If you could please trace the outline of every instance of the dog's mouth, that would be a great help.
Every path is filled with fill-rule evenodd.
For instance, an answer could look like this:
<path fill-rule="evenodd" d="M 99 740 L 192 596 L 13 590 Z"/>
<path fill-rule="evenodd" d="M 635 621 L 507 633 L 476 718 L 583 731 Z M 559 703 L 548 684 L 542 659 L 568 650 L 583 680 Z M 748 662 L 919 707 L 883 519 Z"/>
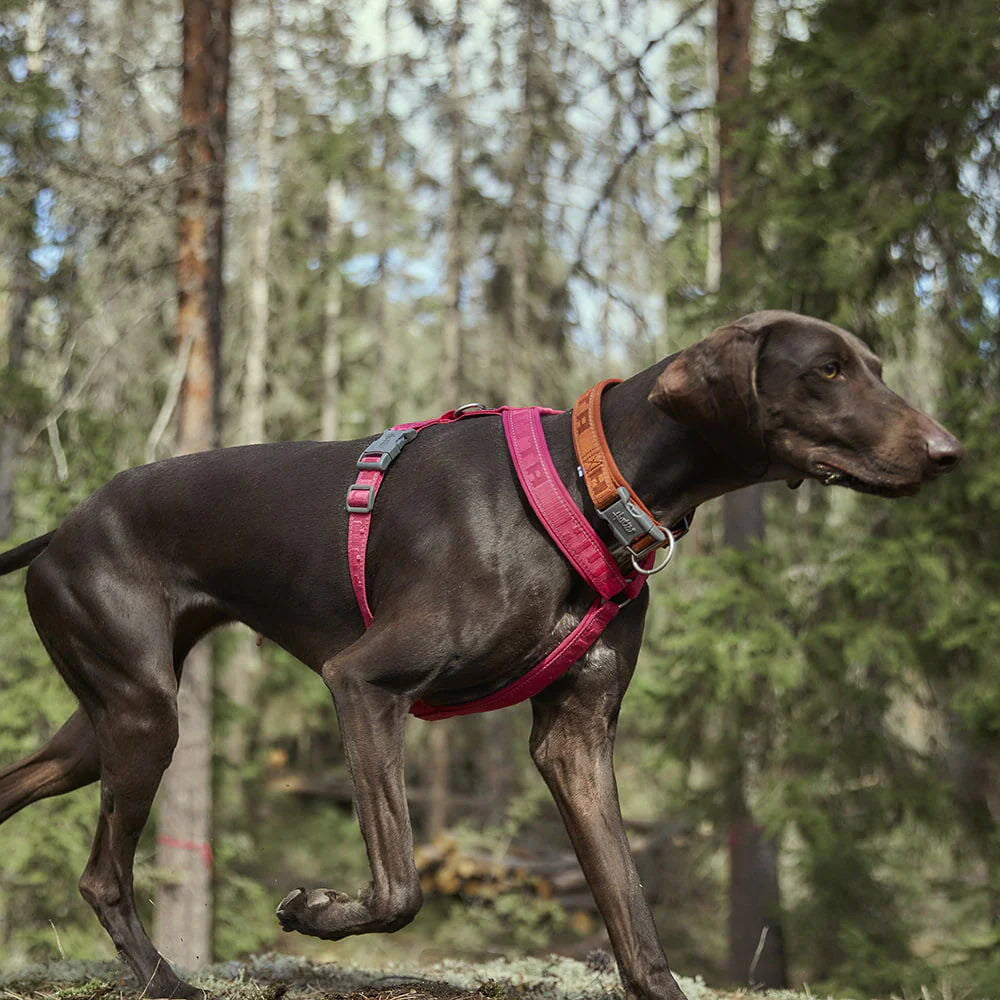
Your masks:
<path fill-rule="evenodd" d="M 899 483 L 860 477 L 828 461 L 819 461 L 812 464 L 811 475 L 825 486 L 842 486 L 858 492 L 888 498 L 896 498 L 915 495 L 920 489 L 920 483 Z"/>

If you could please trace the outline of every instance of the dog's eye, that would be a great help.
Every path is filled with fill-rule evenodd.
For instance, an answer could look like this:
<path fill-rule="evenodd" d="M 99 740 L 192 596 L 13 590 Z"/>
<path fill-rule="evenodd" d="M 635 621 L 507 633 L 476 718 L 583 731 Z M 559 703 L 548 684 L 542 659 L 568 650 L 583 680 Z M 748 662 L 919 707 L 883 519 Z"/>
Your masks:
<path fill-rule="evenodd" d="M 824 378 L 832 380 L 842 374 L 842 369 L 839 363 L 835 361 L 831 361 L 820 366 L 819 371 Z"/>

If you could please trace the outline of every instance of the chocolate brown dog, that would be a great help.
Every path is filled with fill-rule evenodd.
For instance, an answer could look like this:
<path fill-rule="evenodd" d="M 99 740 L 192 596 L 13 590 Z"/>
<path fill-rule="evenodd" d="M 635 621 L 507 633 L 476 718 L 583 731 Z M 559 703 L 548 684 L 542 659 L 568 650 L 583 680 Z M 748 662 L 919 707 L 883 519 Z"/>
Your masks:
<path fill-rule="evenodd" d="M 570 630 L 594 598 L 529 511 L 513 474 L 499 418 L 485 417 L 428 429 L 402 453 L 382 488 L 369 542 L 368 591 L 375 623 L 365 632 L 347 572 L 345 497 L 362 443 L 285 443 L 234 448 L 177 458 L 124 472 L 75 509 L 56 530 L 0 556 L 0 574 L 31 564 L 25 586 L 30 613 L 47 650 L 81 706 L 44 748 L 0 773 L 0 821 L 34 801 L 101 779 L 101 816 L 81 890 L 151 998 L 202 996 L 176 976 L 148 939 L 134 908 L 132 873 L 134 850 L 177 739 L 177 689 L 185 656 L 201 635 L 223 622 L 240 621 L 282 646 L 321 675 L 334 697 L 373 878 L 354 898 L 328 889 L 293 890 L 277 908 L 282 927 L 325 938 L 398 929 L 413 919 L 421 904 L 404 783 L 403 729 L 409 706 L 419 697 L 443 705 L 486 696 L 525 672 Z M 745 317 L 606 392 L 603 405 L 604 432 L 621 472 L 666 525 L 712 497 L 761 481 L 809 477 L 891 497 L 910 494 L 960 461 L 959 441 L 884 386 L 877 357 L 853 335 L 821 321 L 785 312 L 761 312 Z M 554 796 L 607 926 L 628 995 L 645 1000 L 682 998 L 668 967 L 627 845 L 611 762 L 618 712 L 638 655 L 647 600 L 644 590 L 570 672 L 533 699 L 532 756 Z M 545 417 L 544 429 L 559 476 L 599 532 L 612 541 L 577 480 L 569 413 Z"/>

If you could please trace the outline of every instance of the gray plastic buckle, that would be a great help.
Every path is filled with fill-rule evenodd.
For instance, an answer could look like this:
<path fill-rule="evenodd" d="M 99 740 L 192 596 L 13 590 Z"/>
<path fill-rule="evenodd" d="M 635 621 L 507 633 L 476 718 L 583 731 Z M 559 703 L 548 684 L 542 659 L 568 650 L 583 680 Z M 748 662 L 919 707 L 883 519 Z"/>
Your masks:
<path fill-rule="evenodd" d="M 658 545 L 666 540 L 666 534 L 660 526 L 631 501 L 629 491 L 624 487 L 619 487 L 617 491 L 619 499 L 596 513 L 608 523 L 617 539 L 634 555 L 640 555 L 632 547 L 632 543 L 637 539 L 648 534 Z"/>
<path fill-rule="evenodd" d="M 356 464 L 358 469 L 373 469 L 381 471 L 385 471 L 396 458 L 407 443 L 417 435 L 417 429 L 395 429 L 391 428 L 384 431 L 370 444 L 366 447 Z M 369 456 L 378 456 L 376 461 L 364 461 Z"/>
<path fill-rule="evenodd" d="M 347 512 L 355 514 L 360 514 L 369 513 L 373 510 L 375 495 L 375 489 L 374 484 L 367 484 L 355 482 L 348 490 L 346 508 Z M 351 493 L 357 490 L 366 490 L 368 495 L 364 506 L 352 506 L 350 499 Z"/>

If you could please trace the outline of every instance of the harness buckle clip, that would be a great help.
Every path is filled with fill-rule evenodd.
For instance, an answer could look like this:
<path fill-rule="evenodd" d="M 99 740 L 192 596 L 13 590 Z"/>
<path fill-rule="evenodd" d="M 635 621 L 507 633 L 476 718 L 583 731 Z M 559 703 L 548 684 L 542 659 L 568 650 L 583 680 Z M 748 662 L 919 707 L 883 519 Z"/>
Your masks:
<path fill-rule="evenodd" d="M 347 496 L 346 507 L 347 513 L 356 514 L 368 514 L 373 510 L 375 495 L 375 485 L 356 482 L 348 489 Z M 366 491 L 367 495 L 364 504 L 360 505 L 352 504 L 351 497 L 354 492 L 362 490 Z"/>
<path fill-rule="evenodd" d="M 416 436 L 417 430 L 412 428 L 404 429 L 389 428 L 383 432 L 365 448 L 356 463 L 356 467 L 360 469 L 373 469 L 384 472 L 398 456 L 404 446 Z"/>
<path fill-rule="evenodd" d="M 667 541 L 667 532 L 648 515 L 631 501 L 631 496 L 628 489 L 623 486 L 617 489 L 618 499 L 602 510 L 597 510 L 598 515 L 608 523 L 617 539 L 626 547 L 634 559 L 641 556 L 641 552 L 635 550 L 632 545 L 636 540 L 647 535 L 652 538 L 657 547 Z"/>

